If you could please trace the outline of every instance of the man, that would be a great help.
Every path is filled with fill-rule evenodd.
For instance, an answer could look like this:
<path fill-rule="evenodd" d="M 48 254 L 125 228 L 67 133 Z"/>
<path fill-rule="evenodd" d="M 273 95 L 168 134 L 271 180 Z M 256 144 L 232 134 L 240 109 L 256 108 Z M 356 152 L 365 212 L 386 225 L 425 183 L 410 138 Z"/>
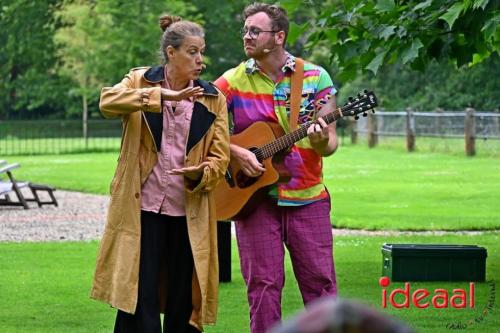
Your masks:
<path fill-rule="evenodd" d="M 336 294 L 336 282 L 332 250 L 332 232 L 329 213 L 330 209 L 329 195 L 322 181 L 322 157 L 333 154 L 337 147 L 335 124 L 327 125 L 321 116 L 334 110 L 336 91 L 328 74 L 323 68 L 306 62 L 304 66 L 304 75 L 298 124 L 318 120 L 315 124 L 309 126 L 307 131 L 308 137 L 296 143 L 282 160 L 289 177 L 289 181 L 272 186 L 268 197 L 249 215 L 235 222 L 243 277 L 246 282 L 250 309 L 250 324 L 252 333 L 263 333 L 281 318 L 281 294 L 284 283 L 284 243 L 289 250 L 295 275 L 305 304 L 321 296 Z M 214 83 L 226 94 L 229 111 L 232 115 L 235 135 L 256 121 L 264 121 L 278 123 L 288 132 L 290 85 L 290 78 L 295 69 L 295 58 L 284 49 L 288 31 L 289 23 L 285 9 L 273 5 L 254 3 L 244 9 L 245 24 L 242 33 L 245 53 L 250 59 L 227 72 Z M 247 149 L 231 144 L 231 158 L 238 160 L 245 175 L 257 177 L 265 170 L 254 154 Z"/>

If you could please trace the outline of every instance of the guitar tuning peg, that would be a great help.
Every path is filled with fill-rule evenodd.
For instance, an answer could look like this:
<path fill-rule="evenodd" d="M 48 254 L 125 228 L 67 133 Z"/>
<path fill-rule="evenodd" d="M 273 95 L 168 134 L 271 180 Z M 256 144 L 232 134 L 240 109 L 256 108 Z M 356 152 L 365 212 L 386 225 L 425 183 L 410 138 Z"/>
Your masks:
<path fill-rule="evenodd" d="M 354 99 L 352 98 L 354 97 L 349 97 L 348 100 L 351 104 L 352 103 Z"/>
<path fill-rule="evenodd" d="M 359 116 L 357 114 L 354 118 L 355 120 L 359 120 Z"/>
<path fill-rule="evenodd" d="M 370 110 L 373 112 L 371 113 L 375 113 L 375 109 Z"/>
<path fill-rule="evenodd" d="M 365 94 L 368 94 L 368 90 L 366 88 L 364 91 Z"/>
<path fill-rule="evenodd" d="M 367 117 L 368 114 L 365 112 L 363 112 L 362 116 L 365 117 Z"/>

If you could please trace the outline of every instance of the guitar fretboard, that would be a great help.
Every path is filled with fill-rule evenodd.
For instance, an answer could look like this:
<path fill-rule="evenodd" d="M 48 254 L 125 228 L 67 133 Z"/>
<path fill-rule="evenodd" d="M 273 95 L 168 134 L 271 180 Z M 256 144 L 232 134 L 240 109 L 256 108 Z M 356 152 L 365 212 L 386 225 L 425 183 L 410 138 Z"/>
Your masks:
<path fill-rule="evenodd" d="M 303 124 L 296 130 L 286 134 L 271 142 L 253 151 L 259 161 L 262 161 L 291 146 L 296 142 L 299 141 L 307 136 L 307 129 L 313 124 L 318 122 L 316 121 L 310 121 Z M 329 124 L 341 118 L 343 115 L 344 110 L 342 108 L 338 108 L 325 116 L 321 117 L 327 124 Z"/>

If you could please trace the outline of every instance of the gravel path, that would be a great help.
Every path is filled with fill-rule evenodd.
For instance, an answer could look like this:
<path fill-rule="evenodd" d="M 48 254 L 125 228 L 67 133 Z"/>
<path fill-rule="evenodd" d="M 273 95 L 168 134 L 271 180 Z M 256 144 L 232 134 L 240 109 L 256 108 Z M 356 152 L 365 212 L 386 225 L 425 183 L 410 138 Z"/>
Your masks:
<path fill-rule="evenodd" d="M 76 241 L 100 239 L 104 229 L 107 207 L 109 200 L 109 196 L 88 194 L 58 190 L 53 193 L 58 201 L 59 207 L 48 204 L 39 209 L 36 203 L 30 202 L 30 209 L 13 206 L 0 206 L 0 241 L 55 241 L 59 240 L 68 241 Z"/>
<path fill-rule="evenodd" d="M 38 208 L 36 203 L 30 202 L 30 209 L 26 210 L 21 207 L 0 206 L 0 242 L 5 241 L 19 242 L 24 241 L 75 241 L 100 239 L 104 229 L 109 196 L 58 190 L 54 193 L 58 201 L 59 207 L 48 205 Z M 445 235 L 449 234 L 458 235 L 475 235 L 484 233 L 480 231 L 424 231 L 420 232 L 402 231 L 374 231 L 343 229 L 333 229 L 334 235 L 372 236 L 385 235 L 389 236 L 404 235 Z M 486 231 L 486 233 L 500 232 L 500 231 Z"/>

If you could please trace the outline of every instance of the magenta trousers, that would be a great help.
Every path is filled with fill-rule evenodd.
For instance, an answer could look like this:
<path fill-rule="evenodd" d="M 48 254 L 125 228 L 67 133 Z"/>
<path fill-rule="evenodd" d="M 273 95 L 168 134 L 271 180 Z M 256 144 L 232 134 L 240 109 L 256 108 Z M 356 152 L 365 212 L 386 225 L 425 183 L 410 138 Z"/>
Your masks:
<path fill-rule="evenodd" d="M 240 258 L 241 271 L 247 287 L 247 293 L 250 310 L 250 327 L 252 333 L 264 333 L 277 322 L 281 320 L 281 297 L 285 279 L 284 269 L 285 245 L 290 253 L 294 274 L 297 280 L 304 304 L 325 295 L 336 295 L 336 281 L 333 257 L 333 244 L 332 229 L 330 221 L 330 200 L 329 198 L 306 205 L 297 207 L 288 207 L 278 206 L 271 200 L 263 201 L 253 213 L 244 219 L 236 221 L 235 225 Z"/>

